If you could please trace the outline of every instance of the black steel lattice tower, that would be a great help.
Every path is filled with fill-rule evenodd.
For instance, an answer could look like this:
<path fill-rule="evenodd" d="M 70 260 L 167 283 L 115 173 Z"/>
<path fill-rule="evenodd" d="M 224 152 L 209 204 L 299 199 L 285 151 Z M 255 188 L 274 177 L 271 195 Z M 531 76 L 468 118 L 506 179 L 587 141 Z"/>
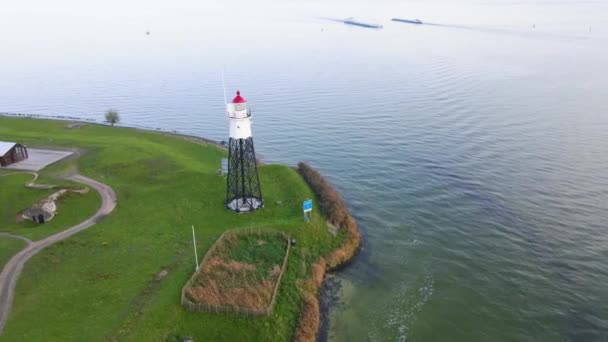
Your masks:
<path fill-rule="evenodd" d="M 231 103 L 227 104 L 227 110 L 230 123 L 229 151 L 228 166 L 226 208 L 240 213 L 253 211 L 263 207 L 263 201 L 258 172 L 254 146 L 251 128 L 251 112 L 247 110 L 247 105 L 245 99 L 241 96 L 238 90 L 237 94 Z"/>

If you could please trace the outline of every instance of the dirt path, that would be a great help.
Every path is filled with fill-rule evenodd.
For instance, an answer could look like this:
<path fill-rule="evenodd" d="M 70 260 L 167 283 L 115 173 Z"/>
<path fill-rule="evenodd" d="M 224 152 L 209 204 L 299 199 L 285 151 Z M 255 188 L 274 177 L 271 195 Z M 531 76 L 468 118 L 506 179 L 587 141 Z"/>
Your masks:
<path fill-rule="evenodd" d="M 55 243 L 63 240 L 71 236 L 92 226 L 113 211 L 116 206 L 116 202 L 117 198 L 115 193 L 109 186 L 86 177 L 79 175 L 71 175 L 68 179 L 84 184 L 93 188 L 101 195 L 102 199 L 101 207 L 93 216 L 77 225 L 41 240 L 35 241 L 28 244 L 28 246 L 12 257 L 5 266 L 0 275 L 0 335 L 1 335 L 9 314 L 13 299 L 15 286 L 18 278 L 26 262 L 33 256 L 45 248 Z"/>

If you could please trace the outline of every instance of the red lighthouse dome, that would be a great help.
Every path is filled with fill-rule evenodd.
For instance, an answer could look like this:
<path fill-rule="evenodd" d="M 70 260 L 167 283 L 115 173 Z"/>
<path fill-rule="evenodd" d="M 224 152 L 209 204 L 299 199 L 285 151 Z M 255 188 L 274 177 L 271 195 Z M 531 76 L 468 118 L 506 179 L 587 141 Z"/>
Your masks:
<path fill-rule="evenodd" d="M 246 103 L 246 100 L 240 95 L 240 91 L 238 90 L 237 89 L 236 96 L 232 101 L 232 103 L 236 104 L 239 103 Z"/>

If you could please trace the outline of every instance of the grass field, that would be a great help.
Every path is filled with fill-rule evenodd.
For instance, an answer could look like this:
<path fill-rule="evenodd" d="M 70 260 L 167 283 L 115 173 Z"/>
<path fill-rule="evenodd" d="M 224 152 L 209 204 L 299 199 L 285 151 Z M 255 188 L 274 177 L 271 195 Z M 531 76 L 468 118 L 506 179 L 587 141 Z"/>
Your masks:
<path fill-rule="evenodd" d="M 71 193 L 61 198 L 57 203 L 58 209 L 56 216 L 50 221 L 42 225 L 37 224 L 30 220 L 25 220 L 19 223 L 15 220 L 18 213 L 50 195 L 59 189 L 45 190 L 25 188 L 24 184 L 34 177 L 28 173 L 16 173 L 3 170 L 0 174 L 0 217 L 0 231 L 12 233 L 36 240 L 58 232 L 78 223 L 93 215 L 99 207 L 101 200 L 97 192 L 91 191 L 85 194 L 79 194 Z M 45 177 L 36 182 L 39 183 L 60 185 L 71 188 L 82 188 L 81 185 L 63 180 L 50 179 Z M 46 175 L 46 171 L 41 174 Z"/>
<path fill-rule="evenodd" d="M 225 179 L 217 174 L 221 158 L 227 153 L 214 145 L 192 142 L 182 138 L 150 132 L 90 125 L 77 129 L 67 129 L 65 122 L 0 117 L 0 135 L 2 139 L 22 142 L 32 146 L 59 146 L 80 148 L 85 153 L 78 159 L 71 159 L 52 166 L 45 173 L 46 178 L 76 167 L 83 174 L 112 186 L 118 195 L 118 206 L 111 215 L 93 227 L 43 251 L 28 262 L 17 285 L 14 305 L 1 341 L 104 340 L 157 341 L 189 336 L 196 341 L 291 341 L 304 301 L 298 284 L 310 274 L 313 261 L 339 246 L 344 237 L 341 232 L 336 238 L 327 232 L 324 219 L 314 210 L 311 223 L 302 222 L 301 201 L 313 195 L 301 177 L 293 169 L 279 165 L 261 166 L 260 174 L 266 207 L 252 214 L 238 215 L 224 210 Z M 203 254 L 225 230 L 235 228 L 267 228 L 285 231 L 298 241 L 297 247 L 291 251 L 273 315 L 266 317 L 248 317 L 187 312 L 179 303 L 181 289 L 194 271 L 190 224 L 196 225 L 199 256 Z M 162 270 L 169 272 L 163 279 L 157 276 Z"/>
<path fill-rule="evenodd" d="M 21 240 L 12 238 L 4 237 L 0 236 L 0 271 L 8 261 L 12 255 L 18 252 L 26 246 L 26 242 Z"/>

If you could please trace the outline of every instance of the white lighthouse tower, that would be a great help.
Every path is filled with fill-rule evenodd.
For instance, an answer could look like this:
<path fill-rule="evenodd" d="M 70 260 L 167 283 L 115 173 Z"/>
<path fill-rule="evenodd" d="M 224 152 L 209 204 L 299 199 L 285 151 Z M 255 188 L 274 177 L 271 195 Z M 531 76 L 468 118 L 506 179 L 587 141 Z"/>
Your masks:
<path fill-rule="evenodd" d="M 240 94 L 238 90 L 232 102 L 227 104 L 227 110 L 229 121 L 229 149 L 226 208 L 238 212 L 248 212 L 256 210 L 263 207 L 263 202 L 256 160 L 251 128 L 251 113 L 247 108 L 246 100 Z"/>

